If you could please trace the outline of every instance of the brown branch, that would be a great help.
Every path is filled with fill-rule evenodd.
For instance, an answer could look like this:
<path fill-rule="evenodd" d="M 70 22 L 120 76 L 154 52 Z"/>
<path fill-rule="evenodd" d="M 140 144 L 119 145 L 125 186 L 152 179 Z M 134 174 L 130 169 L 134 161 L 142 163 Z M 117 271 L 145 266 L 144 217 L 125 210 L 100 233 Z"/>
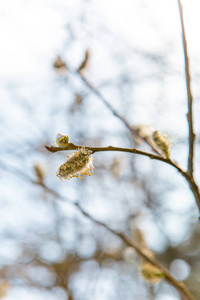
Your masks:
<path fill-rule="evenodd" d="M 200 213 L 200 192 L 198 187 L 195 181 L 194 180 L 193 176 L 190 176 L 190 174 L 182 169 L 178 164 L 170 159 L 154 154 L 139 150 L 135 148 L 126 148 L 109 146 L 107 147 L 84 147 L 87 149 L 93 152 L 93 153 L 97 152 L 108 151 L 116 151 L 129 153 L 136 154 L 149 157 L 151 159 L 153 159 L 161 161 L 170 165 L 180 172 L 182 175 L 187 181 L 189 185 L 194 197 L 198 208 Z M 46 146 L 45 146 L 47 150 L 53 153 L 60 151 L 72 150 L 76 150 L 81 148 L 81 146 L 76 145 L 72 143 L 69 143 L 67 147 L 64 148 L 51 146 L 52 147 Z"/>
<path fill-rule="evenodd" d="M 191 90 L 191 80 L 190 75 L 189 60 L 188 56 L 187 43 L 185 30 L 183 13 L 183 9 L 182 5 L 181 0 L 178 0 L 178 5 L 180 17 L 182 34 L 183 49 L 184 55 L 185 72 L 186 82 L 187 95 L 188 109 L 187 118 L 189 129 L 189 145 L 188 166 L 188 170 L 187 170 L 191 177 L 193 176 L 193 168 L 194 148 L 195 136 L 193 128 L 193 98 Z"/>
<path fill-rule="evenodd" d="M 184 177 L 190 178 L 190 176 L 185 172 L 174 162 L 169 159 L 165 158 L 165 157 L 139 150 L 135 148 L 126 148 L 109 146 L 105 147 L 85 147 L 84 145 L 84 148 L 89 150 L 93 152 L 93 153 L 97 152 L 110 151 L 115 151 L 124 152 L 141 155 L 149 157 L 151 159 L 159 160 L 171 165 L 177 169 L 181 174 L 184 174 Z M 76 145 L 72 143 L 69 143 L 67 147 L 58 147 L 50 146 L 52 147 L 46 146 L 45 146 L 47 150 L 53 153 L 60 151 L 73 150 L 77 150 L 81 148 L 81 146 Z"/>

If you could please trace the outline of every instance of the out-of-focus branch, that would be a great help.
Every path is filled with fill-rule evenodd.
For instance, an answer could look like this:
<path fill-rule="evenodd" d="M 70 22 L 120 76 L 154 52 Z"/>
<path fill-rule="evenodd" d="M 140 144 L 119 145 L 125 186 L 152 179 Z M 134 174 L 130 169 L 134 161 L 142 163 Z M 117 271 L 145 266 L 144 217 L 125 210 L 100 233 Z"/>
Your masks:
<path fill-rule="evenodd" d="M 56 198 L 63 201 L 75 206 L 83 215 L 93 222 L 103 227 L 110 232 L 121 239 L 126 245 L 131 247 L 135 249 L 138 254 L 145 259 L 150 263 L 159 268 L 162 270 L 164 278 L 179 291 L 181 295 L 183 295 L 186 299 L 191 300 L 196 300 L 195 298 L 190 292 L 184 283 L 176 280 L 171 274 L 165 266 L 164 266 L 153 257 L 149 252 L 149 251 L 139 245 L 132 240 L 127 237 L 122 233 L 120 233 L 114 230 L 107 225 L 102 222 L 97 220 L 82 208 L 78 201 L 74 203 L 70 201 L 66 198 L 47 186 L 43 182 L 42 186 L 38 181 L 34 181 L 30 176 L 26 176 L 26 174 L 17 169 L 12 167 L 10 168 L 2 163 L 0 162 L 1 167 L 7 171 L 10 172 L 18 174 L 24 178 L 25 179 L 41 187 Z"/>
<path fill-rule="evenodd" d="M 67 65 L 61 58 L 60 56 L 57 57 L 54 63 L 54 67 L 57 72 L 62 74 L 63 72 L 63 67 L 65 73 L 67 69 L 69 71 L 73 74 L 78 75 L 87 87 L 88 88 L 97 96 L 112 113 L 115 116 L 121 120 L 125 125 L 131 133 L 133 137 L 138 137 L 150 146 L 155 153 L 160 154 L 151 139 L 152 138 L 141 136 L 140 134 L 134 127 L 130 125 L 128 121 L 119 113 L 115 110 L 109 102 L 93 84 L 85 77 L 83 72 L 88 62 L 90 54 L 89 50 L 87 49 L 85 53 L 85 57 L 83 61 L 79 67 L 75 70 L 71 70 Z"/>
<path fill-rule="evenodd" d="M 131 133 L 133 137 L 138 137 L 148 144 L 152 149 L 155 153 L 159 154 L 159 153 L 152 142 L 150 138 L 146 137 L 145 138 L 140 136 L 137 131 L 129 123 L 122 115 L 118 113 L 106 99 L 94 85 L 83 75 L 83 73 L 78 70 L 74 73 L 78 75 L 81 79 L 92 92 L 98 96 L 98 97 L 112 113 L 114 115 L 122 121 Z"/>
<path fill-rule="evenodd" d="M 191 90 L 191 80 L 190 75 L 189 60 L 188 56 L 187 43 L 185 30 L 183 13 L 183 9 L 182 5 L 181 0 L 178 0 L 178 5 L 180 16 L 182 34 L 183 50 L 184 54 L 185 72 L 186 82 L 187 94 L 188 110 L 187 117 L 189 129 L 189 145 L 188 166 L 188 170 L 187 170 L 191 177 L 192 175 L 193 177 L 193 168 L 194 148 L 195 136 L 193 126 L 193 98 Z"/>
<path fill-rule="evenodd" d="M 117 232 L 109 227 L 105 224 L 95 219 L 89 214 L 80 206 L 78 202 L 74 203 L 78 209 L 88 218 L 93 221 L 93 222 L 102 226 L 110 232 L 119 237 L 126 245 L 131 247 L 135 249 L 139 255 L 152 264 L 157 267 L 161 269 L 166 280 L 178 290 L 182 296 L 186 297 L 186 299 L 193 300 L 195 300 L 195 298 L 190 292 L 183 282 L 177 281 L 171 274 L 165 266 L 164 266 L 153 257 L 149 253 L 149 251 L 143 248 L 132 240 L 125 236 L 124 234 Z"/>

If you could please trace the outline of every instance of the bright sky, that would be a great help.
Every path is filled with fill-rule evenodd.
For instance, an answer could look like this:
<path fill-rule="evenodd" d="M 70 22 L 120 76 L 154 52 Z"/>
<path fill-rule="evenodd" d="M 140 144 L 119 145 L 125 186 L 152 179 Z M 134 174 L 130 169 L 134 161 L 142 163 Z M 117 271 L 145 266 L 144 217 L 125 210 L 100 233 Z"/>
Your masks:
<path fill-rule="evenodd" d="M 76 8 L 80 8 L 82 2 L 77 0 L 65 1 L 60 0 L 58 1 L 36 0 L 32 1 L 14 0 L 2 0 L 0 10 L 0 34 L 1 38 L 0 61 L 0 75 L 9 79 L 24 76 L 36 76 L 39 70 L 40 76 L 47 75 L 47 71 L 50 60 L 58 53 L 65 38 L 65 24 L 76 16 Z M 112 1 L 102 0 L 100 1 L 93 1 L 93 9 L 100 17 L 104 19 L 108 28 L 115 33 L 119 33 L 121 37 L 126 39 L 130 44 L 135 42 L 142 47 L 151 51 L 161 48 L 162 39 L 178 39 L 180 35 L 180 24 L 178 16 L 177 1 L 175 0 L 162 1 L 158 0 L 144 0 L 140 1 L 126 0 L 114 0 Z M 200 4 L 199 0 L 183 0 L 186 29 L 190 53 L 199 56 L 200 50 L 200 44 L 198 39 L 200 24 L 199 14 Z M 148 6 L 148 10 L 142 8 Z M 152 29 L 157 28 L 154 32 Z M 149 24 L 153 25 L 150 28 Z"/>

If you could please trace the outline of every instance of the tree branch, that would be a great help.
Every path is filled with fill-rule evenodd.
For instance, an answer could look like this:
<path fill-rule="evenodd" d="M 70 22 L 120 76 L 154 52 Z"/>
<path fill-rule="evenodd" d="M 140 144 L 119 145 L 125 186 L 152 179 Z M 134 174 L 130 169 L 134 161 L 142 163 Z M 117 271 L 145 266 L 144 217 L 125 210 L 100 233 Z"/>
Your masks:
<path fill-rule="evenodd" d="M 139 150 L 135 148 L 125 148 L 109 146 L 107 147 L 85 147 L 85 149 L 87 149 L 93 152 L 93 153 L 103 151 L 117 151 L 129 153 L 136 154 L 149 157 L 151 159 L 153 159 L 161 161 L 170 165 L 176 169 L 187 181 L 189 185 L 194 197 L 196 201 L 197 206 L 200 213 L 200 192 L 198 187 L 193 177 L 189 173 L 185 171 L 176 163 L 170 159 L 154 154 Z M 69 143 L 67 147 L 63 147 L 65 148 L 50 146 L 52 147 L 46 146 L 45 146 L 47 150 L 53 153 L 60 151 L 73 150 L 77 150 L 81 148 L 81 146 L 76 145 L 72 143 Z"/>
<path fill-rule="evenodd" d="M 185 30 L 183 13 L 183 9 L 182 5 L 181 0 L 178 0 L 178 5 L 180 17 L 182 34 L 183 49 L 184 55 L 185 71 L 186 83 L 187 95 L 188 109 L 187 118 L 189 129 L 189 147 L 188 164 L 188 168 L 187 172 L 192 176 L 193 176 L 193 168 L 194 148 L 195 136 L 193 128 L 193 98 L 191 90 L 191 80 L 190 75 L 189 60 L 188 56 L 187 43 Z"/>
<path fill-rule="evenodd" d="M 136 149 L 137 148 L 126 148 L 109 146 L 105 147 L 85 147 L 84 145 L 84 148 L 89 150 L 93 152 L 94 154 L 95 152 L 112 151 L 125 152 L 135 154 L 146 156 L 150 158 L 151 159 L 159 160 L 171 165 L 177 169 L 180 173 L 184 174 L 184 178 L 186 175 L 188 179 L 189 178 L 191 177 L 183 171 L 176 163 L 162 156 L 151 153 L 150 153 Z M 50 146 L 52 147 L 46 146 L 45 146 L 47 150 L 53 153 L 60 151 L 73 150 L 77 150 L 81 148 L 83 146 L 76 145 L 72 143 L 69 143 L 67 147 L 58 147 Z"/>

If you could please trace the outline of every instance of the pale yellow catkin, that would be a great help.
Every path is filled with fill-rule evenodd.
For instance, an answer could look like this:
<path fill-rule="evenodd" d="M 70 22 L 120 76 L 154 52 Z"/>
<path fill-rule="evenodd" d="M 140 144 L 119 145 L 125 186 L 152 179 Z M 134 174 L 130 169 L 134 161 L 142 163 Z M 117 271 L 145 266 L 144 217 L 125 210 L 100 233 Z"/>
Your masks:
<path fill-rule="evenodd" d="M 152 137 L 154 142 L 157 147 L 162 153 L 165 157 L 169 159 L 171 152 L 171 148 L 172 144 L 169 138 L 169 136 L 158 131 L 154 131 Z"/>
<path fill-rule="evenodd" d="M 83 178 L 82 175 L 87 175 L 91 176 L 92 175 L 92 171 L 94 168 L 93 162 L 92 151 L 88 150 L 83 147 L 68 156 L 66 161 L 60 166 L 57 172 L 57 175 L 61 180 L 64 179 L 68 180 L 74 177 L 81 178 Z"/>

